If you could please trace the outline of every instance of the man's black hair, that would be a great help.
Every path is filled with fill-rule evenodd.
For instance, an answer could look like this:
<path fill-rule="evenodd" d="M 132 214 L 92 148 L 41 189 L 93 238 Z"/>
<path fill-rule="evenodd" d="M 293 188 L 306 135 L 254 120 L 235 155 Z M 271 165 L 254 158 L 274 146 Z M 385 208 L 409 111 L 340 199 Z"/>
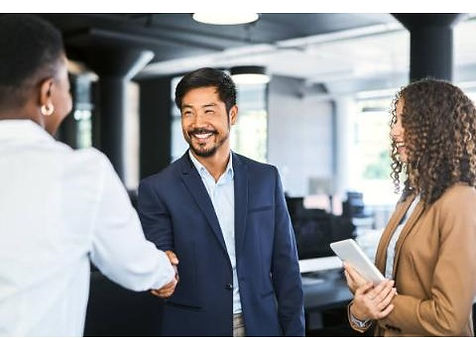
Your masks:
<path fill-rule="evenodd" d="M 31 81 L 37 81 L 42 79 L 34 77 L 43 74 L 46 76 L 53 76 L 55 68 L 60 57 L 64 50 L 61 33 L 48 22 L 36 16 L 27 14 L 8 14 L 0 16 L 0 107 L 15 105 L 23 105 L 25 87 L 37 84 Z"/>
<path fill-rule="evenodd" d="M 236 105 L 236 87 L 230 76 L 221 70 L 205 67 L 207 68 L 201 68 L 186 74 L 177 85 L 175 93 L 175 103 L 180 110 L 181 108 L 183 98 L 190 90 L 205 87 L 216 87 L 220 100 L 225 103 L 227 112 L 229 112 L 232 106 Z"/>

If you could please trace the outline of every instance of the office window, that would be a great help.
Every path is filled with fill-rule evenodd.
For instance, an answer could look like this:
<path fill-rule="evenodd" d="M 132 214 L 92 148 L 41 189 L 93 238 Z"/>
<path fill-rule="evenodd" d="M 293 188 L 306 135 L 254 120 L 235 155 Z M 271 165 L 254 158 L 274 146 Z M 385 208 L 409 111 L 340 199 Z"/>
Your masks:
<path fill-rule="evenodd" d="M 471 90 L 464 90 L 468 97 L 472 100 L 473 104 L 476 104 L 476 90 L 475 88 L 471 88 Z"/>
<path fill-rule="evenodd" d="M 74 105 L 74 111 L 72 112 L 76 125 L 76 139 L 73 145 L 77 149 L 92 147 L 92 133 L 93 135 L 92 116 L 93 104 L 91 101 L 91 79 L 87 76 L 71 76 L 70 79 L 72 86 Z"/>
<path fill-rule="evenodd" d="M 237 102 L 239 108 L 238 121 L 232 129 L 231 138 L 231 146 L 234 151 L 257 161 L 263 162 L 267 162 L 267 102 L 266 97 L 267 91 L 266 84 L 258 85 L 241 85 L 237 86 L 238 97 Z"/>
<path fill-rule="evenodd" d="M 243 85 L 237 87 L 237 102 L 239 110 L 237 123 L 231 128 L 230 143 L 233 151 L 261 162 L 266 162 L 267 158 L 267 116 L 266 99 L 267 89 L 266 85 Z M 171 82 L 171 99 L 172 103 L 171 116 L 171 152 L 172 162 L 181 157 L 188 147 L 183 137 L 181 123 L 181 117 L 180 110 L 173 104 L 175 88 L 182 77 L 176 77 Z"/>
<path fill-rule="evenodd" d="M 181 123 L 181 114 L 180 110 L 176 106 L 174 101 L 175 99 L 175 89 L 182 77 L 180 76 L 172 79 L 171 84 L 171 119 L 171 161 L 173 162 L 181 157 L 188 148 L 188 144 L 186 142 L 183 137 Z"/>
<path fill-rule="evenodd" d="M 124 175 L 124 183 L 127 188 L 132 190 L 138 188 L 139 178 L 139 84 L 132 82 L 128 82 L 125 87 L 124 98 L 125 102 L 123 134 L 123 145 L 125 170 Z M 73 112 L 75 133 L 72 146 L 78 149 L 87 148 L 93 146 L 93 114 L 94 106 L 91 95 L 91 88 L 93 84 L 89 76 L 82 77 L 76 77 L 73 84 L 74 108 Z M 94 114 L 100 114 L 97 110 Z"/>
<path fill-rule="evenodd" d="M 389 178 L 390 172 L 390 162 L 389 151 L 390 149 L 389 130 L 390 112 L 389 114 L 390 100 L 384 99 L 378 99 L 376 100 L 362 101 L 358 103 L 359 111 L 356 122 L 356 141 L 360 147 L 361 167 L 361 176 L 363 180 L 385 180 Z"/>
<path fill-rule="evenodd" d="M 365 205 L 369 206 L 374 214 L 375 227 L 378 228 L 384 227 L 397 200 L 400 195 L 394 193 L 394 187 L 390 177 L 391 169 L 390 149 L 391 143 L 389 135 L 390 131 L 390 109 L 392 98 L 383 98 L 363 100 L 357 102 L 359 108 L 355 122 L 355 149 L 358 160 L 357 165 L 355 169 L 359 172 L 357 185 L 363 193 Z"/>
<path fill-rule="evenodd" d="M 76 109 L 73 113 L 74 118 L 77 122 L 77 149 L 87 148 L 92 146 L 92 123 L 91 116 L 92 114 L 90 110 L 84 109 Z"/>

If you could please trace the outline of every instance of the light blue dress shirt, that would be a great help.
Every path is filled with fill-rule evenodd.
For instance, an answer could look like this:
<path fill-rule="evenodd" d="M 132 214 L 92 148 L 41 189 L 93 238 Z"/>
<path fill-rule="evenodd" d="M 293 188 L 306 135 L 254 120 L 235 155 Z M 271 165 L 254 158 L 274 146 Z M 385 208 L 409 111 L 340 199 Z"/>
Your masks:
<path fill-rule="evenodd" d="M 216 183 L 214 178 L 208 171 L 194 156 L 190 150 L 189 152 L 190 158 L 199 173 L 211 200 L 223 235 L 226 247 L 231 263 L 233 275 L 233 313 L 237 314 L 242 312 L 236 266 L 235 241 L 235 231 L 234 184 L 234 173 L 232 163 L 232 154 L 230 153 L 229 161 L 224 172 Z"/>
<path fill-rule="evenodd" d="M 400 223 L 395 230 L 392 236 L 388 246 L 387 252 L 387 256 L 385 274 L 385 278 L 389 279 L 393 279 L 393 270 L 394 266 L 395 254 L 396 245 L 401 233 L 413 211 L 420 200 L 419 194 L 414 200 L 404 216 Z"/>

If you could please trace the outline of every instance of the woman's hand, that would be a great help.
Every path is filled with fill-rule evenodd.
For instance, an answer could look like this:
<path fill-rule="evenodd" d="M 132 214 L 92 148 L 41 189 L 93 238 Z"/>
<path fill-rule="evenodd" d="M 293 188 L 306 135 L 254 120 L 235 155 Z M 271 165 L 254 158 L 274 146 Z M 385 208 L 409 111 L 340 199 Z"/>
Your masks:
<path fill-rule="evenodd" d="M 162 298 L 169 298 L 174 293 L 176 286 L 178 282 L 176 278 L 173 279 L 173 280 L 159 289 L 156 289 L 150 290 L 151 294 L 152 294 L 157 297 Z"/>
<path fill-rule="evenodd" d="M 160 298 L 168 298 L 172 296 L 179 281 L 179 278 L 177 266 L 179 263 L 179 261 L 177 257 L 173 251 L 169 250 L 168 249 L 165 253 L 170 261 L 175 272 L 175 276 L 173 280 L 159 289 L 149 291 L 154 295 Z"/>
<path fill-rule="evenodd" d="M 364 286 L 368 282 L 348 263 L 344 262 L 343 264 L 345 270 L 344 271 L 346 279 L 347 284 L 352 294 L 355 294 L 356 290 L 360 287 Z"/>
<path fill-rule="evenodd" d="M 356 289 L 353 302 L 350 309 L 353 316 L 360 320 L 378 320 L 386 317 L 395 308 L 391 302 L 396 293 L 396 289 L 393 288 L 394 282 L 393 280 L 386 280 L 374 287 L 372 282 L 369 282 L 362 286 Z"/>

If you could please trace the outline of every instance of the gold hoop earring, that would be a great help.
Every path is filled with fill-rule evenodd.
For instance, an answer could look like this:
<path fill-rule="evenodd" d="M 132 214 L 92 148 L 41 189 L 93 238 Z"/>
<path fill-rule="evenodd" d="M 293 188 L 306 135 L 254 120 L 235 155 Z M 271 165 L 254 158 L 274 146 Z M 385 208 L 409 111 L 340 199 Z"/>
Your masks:
<path fill-rule="evenodd" d="M 42 105 L 40 109 L 41 114 L 43 114 L 45 116 L 49 116 L 53 114 L 54 112 L 54 107 L 52 103 L 50 102 L 45 105 Z"/>

